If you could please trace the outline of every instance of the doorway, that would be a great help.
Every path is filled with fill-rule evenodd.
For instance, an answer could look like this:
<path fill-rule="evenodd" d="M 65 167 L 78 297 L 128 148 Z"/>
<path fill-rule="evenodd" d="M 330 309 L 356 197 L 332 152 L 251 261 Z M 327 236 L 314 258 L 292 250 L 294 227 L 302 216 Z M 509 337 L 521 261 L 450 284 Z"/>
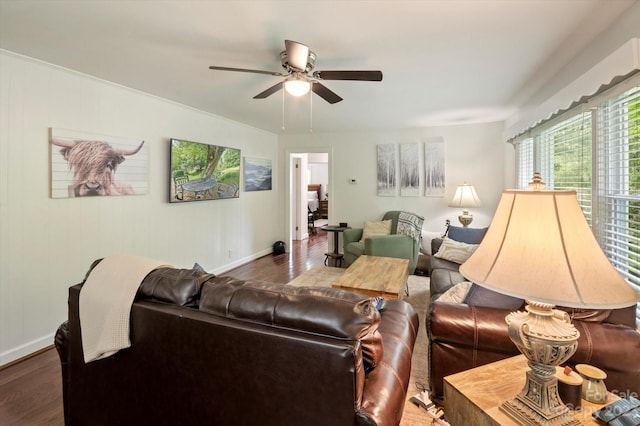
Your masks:
<path fill-rule="evenodd" d="M 321 216 L 329 223 L 333 207 L 328 201 L 329 190 L 332 186 L 331 148 L 320 147 L 295 150 L 288 150 L 288 193 L 286 198 L 288 202 L 287 211 L 288 215 L 289 247 L 293 247 L 290 241 L 297 240 L 309 239 L 308 226 L 308 184 L 320 184 L 320 193 L 318 202 Z"/>

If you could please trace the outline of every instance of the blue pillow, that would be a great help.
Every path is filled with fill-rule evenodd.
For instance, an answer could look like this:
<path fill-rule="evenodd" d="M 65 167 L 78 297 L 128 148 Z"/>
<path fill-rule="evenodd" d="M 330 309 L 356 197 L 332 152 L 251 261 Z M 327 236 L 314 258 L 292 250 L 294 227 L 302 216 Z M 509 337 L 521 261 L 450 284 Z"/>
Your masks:
<path fill-rule="evenodd" d="M 523 304 L 525 300 L 502 294 L 485 288 L 474 283 L 473 283 L 463 301 L 464 304 L 471 306 L 479 306 L 509 310 L 518 310 Z"/>
<path fill-rule="evenodd" d="M 460 242 L 468 244 L 480 244 L 488 228 L 473 228 L 454 226 L 448 226 L 447 236 L 451 239 Z"/>

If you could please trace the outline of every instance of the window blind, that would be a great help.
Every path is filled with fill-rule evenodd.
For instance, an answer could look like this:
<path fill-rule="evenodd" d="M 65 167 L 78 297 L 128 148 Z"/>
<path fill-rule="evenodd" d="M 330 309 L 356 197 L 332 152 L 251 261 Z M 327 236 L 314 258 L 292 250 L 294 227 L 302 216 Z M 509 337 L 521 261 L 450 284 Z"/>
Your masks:
<path fill-rule="evenodd" d="M 539 163 L 538 167 L 547 189 L 566 190 L 575 190 L 580 204 L 587 220 L 591 223 L 592 213 L 592 145 L 591 128 L 592 124 L 591 111 L 578 113 L 539 133 Z"/>
<path fill-rule="evenodd" d="M 528 189 L 528 184 L 532 180 L 533 173 L 537 170 L 534 170 L 534 142 L 533 138 L 527 138 L 515 144 L 516 160 L 516 172 L 517 170 L 516 184 L 518 189 Z"/>
<path fill-rule="evenodd" d="M 599 143 L 597 148 L 596 173 L 595 185 L 598 197 L 598 212 L 599 222 L 595 228 L 597 237 L 607 256 L 629 283 L 635 286 L 640 292 L 640 86 L 636 86 L 620 95 L 605 102 L 597 108 L 597 119 L 596 132 Z"/>

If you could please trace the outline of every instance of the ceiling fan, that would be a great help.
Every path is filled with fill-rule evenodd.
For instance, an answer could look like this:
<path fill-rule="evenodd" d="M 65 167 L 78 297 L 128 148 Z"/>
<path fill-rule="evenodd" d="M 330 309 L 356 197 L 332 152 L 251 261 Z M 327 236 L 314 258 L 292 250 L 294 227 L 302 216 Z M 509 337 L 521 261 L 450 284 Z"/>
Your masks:
<path fill-rule="evenodd" d="M 286 50 L 282 51 L 280 55 L 282 66 L 287 72 L 277 72 L 216 66 L 208 67 L 213 70 L 244 72 L 254 73 L 285 77 L 285 79 L 255 96 L 254 99 L 263 99 L 275 93 L 284 87 L 287 92 L 295 96 L 302 96 L 311 90 L 330 104 L 340 102 L 342 98 L 322 84 L 321 81 L 328 80 L 382 81 L 382 71 L 356 71 L 352 70 L 334 71 L 313 71 L 315 65 L 316 55 L 309 47 L 301 43 L 285 39 Z"/>

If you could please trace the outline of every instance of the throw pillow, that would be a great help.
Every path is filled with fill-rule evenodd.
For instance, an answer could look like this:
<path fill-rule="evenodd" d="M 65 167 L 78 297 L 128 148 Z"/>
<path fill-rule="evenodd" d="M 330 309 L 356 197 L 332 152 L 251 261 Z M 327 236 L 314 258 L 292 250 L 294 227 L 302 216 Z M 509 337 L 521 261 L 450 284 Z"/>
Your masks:
<path fill-rule="evenodd" d="M 471 282 L 465 281 L 455 285 L 448 290 L 444 293 L 437 299 L 439 302 L 454 303 L 462 303 L 466 296 L 468 291 L 471 286 Z"/>
<path fill-rule="evenodd" d="M 464 263 L 475 251 L 479 244 L 469 244 L 456 241 L 448 237 L 445 237 L 440 247 L 434 256 L 460 264 Z"/>
<path fill-rule="evenodd" d="M 470 288 L 463 302 L 465 304 L 472 306 L 480 306 L 494 308 L 513 310 L 519 309 L 524 303 L 522 299 L 502 294 L 482 287 L 474 283 Z"/>
<path fill-rule="evenodd" d="M 361 241 L 363 241 L 367 238 L 374 236 L 389 235 L 391 230 L 392 220 L 387 220 L 383 221 L 372 222 L 366 221 L 364 224 L 362 236 Z"/>
<path fill-rule="evenodd" d="M 465 243 L 470 244 L 479 244 L 482 240 L 487 231 L 488 228 L 474 228 L 454 226 L 452 225 L 448 227 L 446 235 L 450 238 L 456 241 Z"/>

